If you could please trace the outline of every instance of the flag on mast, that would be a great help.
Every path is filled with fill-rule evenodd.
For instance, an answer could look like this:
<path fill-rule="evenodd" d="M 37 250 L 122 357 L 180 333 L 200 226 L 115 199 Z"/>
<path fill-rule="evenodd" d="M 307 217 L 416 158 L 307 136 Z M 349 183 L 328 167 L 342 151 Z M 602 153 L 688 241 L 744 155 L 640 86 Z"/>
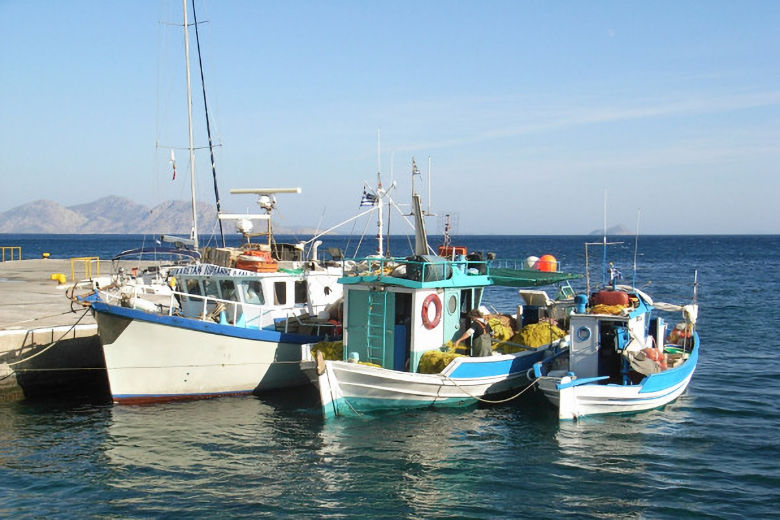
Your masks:
<path fill-rule="evenodd" d="M 374 193 L 367 192 L 364 188 L 362 197 L 360 203 L 360 207 L 367 206 L 372 206 L 376 205 L 377 201 L 377 197 Z"/>
<path fill-rule="evenodd" d="M 172 166 L 173 173 L 172 176 L 172 180 L 175 180 L 176 176 L 176 167 L 174 154 L 174 150 L 172 149 L 171 148 L 170 158 L 170 162 Z"/>

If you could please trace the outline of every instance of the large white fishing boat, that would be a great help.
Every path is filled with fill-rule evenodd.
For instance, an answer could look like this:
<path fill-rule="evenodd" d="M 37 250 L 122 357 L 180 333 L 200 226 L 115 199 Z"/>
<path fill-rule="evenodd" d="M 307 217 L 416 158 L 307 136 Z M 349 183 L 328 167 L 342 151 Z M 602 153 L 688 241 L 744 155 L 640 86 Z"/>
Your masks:
<path fill-rule="evenodd" d="M 301 344 L 325 337 L 333 332 L 341 290 L 337 281 L 341 270 L 318 260 L 315 243 L 308 257 L 304 257 L 303 246 L 278 244 L 272 239 L 271 216 L 278 193 L 300 193 L 300 188 L 242 189 L 231 192 L 258 195 L 258 205 L 266 212 L 256 215 L 228 215 L 221 212 L 217 193 L 217 208 L 220 221 L 236 220 L 247 241 L 239 248 L 219 248 L 199 248 L 195 194 L 194 154 L 189 64 L 189 46 L 187 0 L 183 2 L 189 134 L 190 175 L 192 187 L 192 233 L 188 242 L 193 251 L 203 254 L 203 263 L 172 267 L 165 273 L 162 290 L 151 290 L 153 286 L 140 283 L 138 278 L 118 281 L 117 286 L 100 288 L 85 300 L 93 309 L 103 350 L 112 400 L 119 403 L 133 403 L 234 394 L 290 387 L 306 383 L 307 379 L 300 370 Z M 252 234 L 252 220 L 264 220 L 268 222 L 267 232 Z M 266 244 L 250 243 L 249 236 L 267 235 Z"/>
<path fill-rule="evenodd" d="M 325 337 L 333 332 L 341 290 L 337 281 L 341 269 L 309 261 L 306 268 L 296 267 L 296 262 L 282 263 L 288 267 L 274 272 L 256 272 L 211 264 L 200 264 L 175 268 L 168 272 L 176 281 L 167 306 L 139 297 L 123 299 L 110 292 L 98 292 L 91 302 L 104 354 L 112 399 L 119 403 L 133 403 L 186 398 L 197 398 L 283 388 L 305 384 L 307 380 L 300 370 L 300 345 Z"/>

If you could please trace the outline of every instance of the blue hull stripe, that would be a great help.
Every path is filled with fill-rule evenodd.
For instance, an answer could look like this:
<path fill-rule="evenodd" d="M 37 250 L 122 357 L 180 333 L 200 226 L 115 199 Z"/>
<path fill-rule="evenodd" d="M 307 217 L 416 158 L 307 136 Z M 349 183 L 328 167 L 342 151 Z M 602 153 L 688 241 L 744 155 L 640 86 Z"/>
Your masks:
<path fill-rule="evenodd" d="M 691 375 L 696 367 L 698 359 L 699 341 L 698 334 L 694 334 L 694 347 L 689 357 L 681 366 L 648 376 L 642 383 L 642 388 L 639 393 L 648 393 L 661 391 L 678 385 Z"/>
<path fill-rule="evenodd" d="M 448 377 L 452 379 L 464 379 L 485 378 L 503 376 L 510 374 L 525 373 L 531 368 L 536 361 L 540 361 L 543 357 L 544 352 L 537 352 L 522 355 L 514 358 L 490 362 L 484 362 L 464 363 L 458 366 Z"/>
<path fill-rule="evenodd" d="M 122 317 L 133 320 L 143 321 L 167 326 L 225 336 L 246 339 L 282 343 L 302 344 L 317 342 L 322 338 L 315 336 L 287 333 L 266 329 L 243 328 L 230 325 L 223 325 L 213 322 L 203 321 L 196 319 L 150 313 L 135 309 L 112 305 L 96 301 L 91 304 L 95 312 Z"/>

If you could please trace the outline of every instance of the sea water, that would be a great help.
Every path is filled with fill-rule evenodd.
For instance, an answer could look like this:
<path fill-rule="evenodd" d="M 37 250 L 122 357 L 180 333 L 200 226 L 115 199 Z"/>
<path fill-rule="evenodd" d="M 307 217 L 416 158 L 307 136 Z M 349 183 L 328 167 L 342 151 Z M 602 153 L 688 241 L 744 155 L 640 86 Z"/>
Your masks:
<path fill-rule="evenodd" d="M 555 412 L 539 394 L 529 393 L 507 404 L 458 410 L 424 410 L 322 421 L 311 388 L 265 395 L 141 406 L 108 405 L 104 395 L 64 396 L 0 403 L 0 518 L 593 518 L 780 518 L 779 378 L 777 332 L 780 302 L 780 236 L 640 236 L 636 248 L 634 237 L 608 238 L 626 243 L 609 247 L 608 255 L 628 283 L 633 281 L 660 302 L 687 303 L 692 298 L 694 269 L 698 271 L 700 362 L 686 393 L 662 409 L 628 415 L 595 417 L 575 422 L 559 422 Z M 600 242 L 600 237 L 481 236 L 460 238 L 455 244 L 496 254 L 499 259 L 554 254 L 565 270 L 584 272 L 585 242 Z M 24 258 L 87 256 L 107 257 L 154 239 L 142 236 L 0 235 L 1 245 L 22 245 Z M 516 289 L 488 290 L 485 304 L 502 312 L 514 312 L 518 303 Z M 600 246 L 588 246 L 592 285 L 602 282 L 602 252 Z M 319 251 L 327 247 L 355 247 L 355 239 L 329 237 Z M 407 238 L 392 238 L 390 253 L 407 254 Z M 367 254 L 375 244 L 364 242 L 360 245 Z M 572 284 L 583 291 L 584 278 Z"/>

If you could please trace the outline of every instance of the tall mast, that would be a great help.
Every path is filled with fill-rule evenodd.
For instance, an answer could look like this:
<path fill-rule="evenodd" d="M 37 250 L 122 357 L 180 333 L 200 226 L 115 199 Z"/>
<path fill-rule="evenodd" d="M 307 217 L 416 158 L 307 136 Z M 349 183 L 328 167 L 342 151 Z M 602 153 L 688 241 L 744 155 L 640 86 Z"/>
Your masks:
<path fill-rule="evenodd" d="M 383 203 L 383 189 L 381 179 L 381 130 L 378 130 L 377 157 L 378 164 L 377 175 L 377 187 L 376 191 L 378 208 L 377 215 L 378 213 L 377 226 L 377 255 L 380 257 L 384 256 L 383 245 L 383 226 L 384 226 L 382 213 Z"/>
<path fill-rule="evenodd" d="M 221 214 L 221 203 L 218 188 L 216 170 L 213 147 L 213 142 L 210 130 L 210 124 L 205 85 L 205 83 L 199 39 L 198 22 L 195 7 L 195 0 L 192 0 L 193 23 L 194 23 L 201 81 L 202 88 L 204 109 L 206 121 L 206 125 L 209 147 L 215 195 L 217 215 Z M 225 240 L 222 221 L 218 218 L 222 247 L 225 247 Z"/>
<path fill-rule="evenodd" d="M 184 27 L 185 52 L 186 68 L 187 98 L 188 121 L 189 143 L 190 173 L 191 181 L 192 215 L 192 226 L 191 237 L 194 243 L 195 250 L 199 249 L 198 242 L 197 213 L 196 206 L 195 173 L 194 156 L 194 141 L 192 119 L 192 110 L 189 51 L 188 30 L 187 0 L 182 0 L 183 5 Z"/>
<path fill-rule="evenodd" d="M 602 273 L 602 285 L 606 287 L 607 279 L 607 254 L 606 250 L 607 242 L 607 219 L 606 215 L 607 207 L 607 191 L 605 188 L 604 195 L 603 222 L 603 233 L 602 240 L 603 250 Z"/>

